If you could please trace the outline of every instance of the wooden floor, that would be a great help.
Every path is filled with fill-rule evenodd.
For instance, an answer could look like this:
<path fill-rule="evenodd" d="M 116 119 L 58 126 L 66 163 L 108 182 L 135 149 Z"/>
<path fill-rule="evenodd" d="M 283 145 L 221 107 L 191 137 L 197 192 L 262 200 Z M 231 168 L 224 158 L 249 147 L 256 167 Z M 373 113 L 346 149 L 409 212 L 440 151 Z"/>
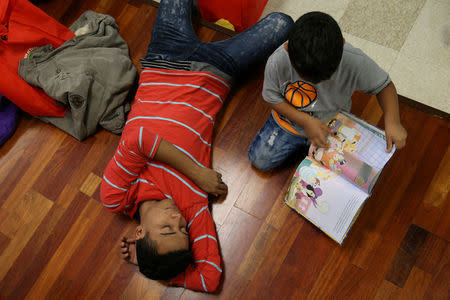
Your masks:
<path fill-rule="evenodd" d="M 247 157 L 247 146 L 270 112 L 261 98 L 263 64 L 234 90 L 217 123 L 213 155 L 213 167 L 221 171 L 229 187 L 229 196 L 213 205 L 212 211 L 216 223 L 225 272 L 219 291 L 214 294 L 204 294 L 178 288 L 168 288 L 160 283 L 145 279 L 134 266 L 124 263 L 119 257 L 118 242 L 123 235 L 129 234 L 135 225 L 132 221 L 106 211 L 99 201 L 99 186 L 104 168 L 115 151 L 119 137 L 103 130 L 81 143 L 58 129 L 24 115 L 14 136 L 0 148 L 0 299 L 213 299 L 449 299 L 450 265 L 450 202 L 448 194 L 450 181 L 450 122 L 401 104 L 401 119 L 409 134 L 407 146 L 393 157 L 343 245 L 339 246 L 282 203 L 283 197 L 297 162 L 292 162 L 286 168 L 263 174 L 250 167 Z M 93 0 L 87 1 L 49 0 L 40 5 L 43 10 L 66 25 L 70 25 L 87 8 L 116 17 L 121 33 L 129 45 L 132 60 L 138 67 L 138 59 L 144 55 L 156 13 L 155 8 L 135 0 Z M 356 94 L 352 112 L 382 127 L 381 111 L 374 98 Z M 212 41 L 225 38 L 224 34 L 200 26 L 197 32 L 203 41 Z"/>

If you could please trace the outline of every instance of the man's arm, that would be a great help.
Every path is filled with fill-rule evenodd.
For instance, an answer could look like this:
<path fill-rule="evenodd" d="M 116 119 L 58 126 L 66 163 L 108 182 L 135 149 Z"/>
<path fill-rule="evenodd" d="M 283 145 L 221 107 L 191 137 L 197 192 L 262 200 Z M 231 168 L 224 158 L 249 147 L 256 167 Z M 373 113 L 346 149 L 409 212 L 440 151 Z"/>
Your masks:
<path fill-rule="evenodd" d="M 400 121 L 398 101 L 398 96 L 393 82 L 390 82 L 387 86 L 376 95 L 379 103 L 384 113 L 385 128 L 386 138 L 386 152 L 390 152 L 392 149 L 392 144 L 395 144 L 398 149 L 400 149 L 404 147 L 406 143 L 407 133 L 405 129 L 402 125 Z"/>
<path fill-rule="evenodd" d="M 281 103 L 277 104 L 271 104 L 272 108 L 285 117 L 299 125 L 305 130 L 308 139 L 314 146 L 321 147 L 327 147 L 327 137 L 330 133 L 330 129 L 328 128 L 327 124 L 315 118 L 304 112 L 299 111 L 289 103 L 285 101 Z"/>

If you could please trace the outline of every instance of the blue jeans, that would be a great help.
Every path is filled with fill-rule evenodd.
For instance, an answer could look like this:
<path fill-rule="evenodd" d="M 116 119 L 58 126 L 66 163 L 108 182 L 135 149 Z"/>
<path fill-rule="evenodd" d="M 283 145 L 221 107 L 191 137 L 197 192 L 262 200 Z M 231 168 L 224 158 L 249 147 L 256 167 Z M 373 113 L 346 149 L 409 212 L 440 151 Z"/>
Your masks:
<path fill-rule="evenodd" d="M 248 155 L 251 162 L 257 169 L 264 171 L 272 169 L 279 166 L 293 155 L 304 155 L 310 145 L 309 141 L 304 137 L 295 135 L 283 129 L 277 124 L 272 115 L 271 114 L 261 129 L 256 135 L 249 148 Z"/>
<path fill-rule="evenodd" d="M 229 75 L 235 77 L 249 69 L 252 64 L 268 56 L 280 45 L 287 40 L 288 34 L 293 22 L 291 17 L 282 13 L 272 13 L 245 31 L 223 41 L 208 43 L 204 43 L 197 38 L 191 23 L 191 0 L 162 0 L 159 7 L 146 57 L 149 60 L 161 59 L 169 61 L 193 61 L 209 63 Z"/>

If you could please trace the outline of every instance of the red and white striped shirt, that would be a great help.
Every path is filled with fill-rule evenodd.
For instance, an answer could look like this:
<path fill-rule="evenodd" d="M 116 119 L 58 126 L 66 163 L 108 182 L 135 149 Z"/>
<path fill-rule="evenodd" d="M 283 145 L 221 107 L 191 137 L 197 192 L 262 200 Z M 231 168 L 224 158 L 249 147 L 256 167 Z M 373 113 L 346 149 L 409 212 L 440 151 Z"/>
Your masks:
<path fill-rule="evenodd" d="M 106 168 L 101 187 L 101 198 L 105 207 L 114 212 L 124 212 L 133 218 L 139 202 L 151 199 L 158 200 L 169 198 L 173 199 L 188 223 L 188 228 L 191 248 L 195 259 L 195 264 L 188 267 L 185 272 L 170 281 L 171 284 L 182 286 L 190 289 L 211 292 L 217 288 L 222 271 L 214 222 L 208 208 L 208 196 L 188 178 L 173 168 L 153 159 L 162 137 L 187 155 L 196 163 L 203 167 L 210 167 L 211 142 L 215 118 L 223 103 L 230 89 L 230 84 L 220 77 L 208 72 L 198 72 L 179 70 L 150 69 L 144 69 L 141 74 L 138 91 L 116 152 Z"/>

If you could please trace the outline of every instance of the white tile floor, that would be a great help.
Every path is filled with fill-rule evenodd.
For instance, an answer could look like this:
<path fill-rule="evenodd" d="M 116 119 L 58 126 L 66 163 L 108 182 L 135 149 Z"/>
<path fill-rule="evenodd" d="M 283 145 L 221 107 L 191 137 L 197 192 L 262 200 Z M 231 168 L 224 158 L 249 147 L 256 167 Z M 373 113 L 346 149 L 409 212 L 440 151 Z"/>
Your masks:
<path fill-rule="evenodd" d="M 370 56 L 382 67 L 389 72 L 399 94 L 450 114 L 450 0 L 390 0 L 380 1 L 346 0 L 335 1 L 317 0 L 269 0 L 262 16 L 275 11 L 280 11 L 290 15 L 294 20 L 306 12 L 316 10 L 323 11 L 333 16 L 344 30 L 344 36 L 348 42 L 361 49 Z M 370 25 L 361 29 L 362 16 L 370 20 Z M 389 26 L 402 26 L 402 30 Z M 384 16 L 374 19 L 373 15 Z M 389 5 L 381 3 L 388 1 Z"/>

